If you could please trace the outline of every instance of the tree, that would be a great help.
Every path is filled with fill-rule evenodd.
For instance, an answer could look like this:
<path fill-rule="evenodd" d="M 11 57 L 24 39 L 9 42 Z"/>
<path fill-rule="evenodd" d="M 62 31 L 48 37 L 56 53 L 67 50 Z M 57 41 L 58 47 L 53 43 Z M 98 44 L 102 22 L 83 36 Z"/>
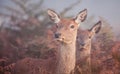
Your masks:
<path fill-rule="evenodd" d="M 100 45 L 100 47 L 102 48 L 101 51 L 102 49 L 106 50 L 110 50 L 113 44 L 114 40 L 114 34 L 112 30 L 112 28 L 108 22 L 102 17 L 100 17 L 100 18 L 102 22 L 102 27 L 100 32 L 96 37 L 96 39 Z"/>
<path fill-rule="evenodd" d="M 10 12 L 11 12 L 13 16 L 13 13 L 15 17 L 20 18 L 34 17 L 36 17 L 40 15 L 43 15 L 43 13 L 41 9 L 42 5 L 44 1 L 45 0 L 37 0 L 37 2 L 36 3 L 31 0 L 11 0 L 11 1 L 15 7 L 8 5 L 1 6 L 1 8 L 5 9 Z M 9 14 L 7 13 L 5 14 L 3 13 L 0 14 L 7 15 Z M 9 15 L 11 15 L 10 13 Z"/>

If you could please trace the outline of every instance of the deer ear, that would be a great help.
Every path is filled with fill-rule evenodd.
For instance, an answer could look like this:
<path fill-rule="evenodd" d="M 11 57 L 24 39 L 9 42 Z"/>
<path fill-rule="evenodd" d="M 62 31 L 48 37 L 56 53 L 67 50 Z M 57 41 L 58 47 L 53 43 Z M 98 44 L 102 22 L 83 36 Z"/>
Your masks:
<path fill-rule="evenodd" d="M 75 22 L 79 24 L 81 23 L 79 22 L 82 22 L 86 19 L 87 15 L 87 9 L 82 10 L 84 11 L 79 12 L 75 19 Z"/>
<path fill-rule="evenodd" d="M 98 21 L 89 31 L 93 33 L 91 34 L 95 34 L 99 32 L 101 28 L 101 23 L 102 25 L 101 21 Z"/>
<path fill-rule="evenodd" d="M 48 9 L 47 12 L 50 18 L 54 23 L 58 23 L 60 20 L 60 18 L 58 14 L 54 11 L 50 9 Z"/>

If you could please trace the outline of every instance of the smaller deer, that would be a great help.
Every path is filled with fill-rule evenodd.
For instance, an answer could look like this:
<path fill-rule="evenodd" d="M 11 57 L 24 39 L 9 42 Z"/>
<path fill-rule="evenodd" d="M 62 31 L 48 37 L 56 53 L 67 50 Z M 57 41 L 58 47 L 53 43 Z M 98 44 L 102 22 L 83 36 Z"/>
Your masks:
<path fill-rule="evenodd" d="M 76 65 L 77 69 L 76 74 L 91 74 L 91 41 L 95 34 L 99 32 L 101 28 L 101 21 L 97 22 L 91 29 L 87 30 L 79 30 L 78 33 L 79 33 L 77 37 L 77 45 L 78 43 L 77 47 L 78 46 L 76 54 L 77 54 L 76 57 L 77 57 L 77 61 Z"/>

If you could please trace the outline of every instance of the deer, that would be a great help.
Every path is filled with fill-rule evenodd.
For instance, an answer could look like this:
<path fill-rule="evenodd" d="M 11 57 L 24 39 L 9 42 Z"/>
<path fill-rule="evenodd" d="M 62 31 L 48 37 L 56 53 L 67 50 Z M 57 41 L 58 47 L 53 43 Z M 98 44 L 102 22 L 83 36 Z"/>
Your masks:
<path fill-rule="evenodd" d="M 101 27 L 101 21 L 98 21 L 91 29 L 85 30 L 79 29 L 78 32 L 79 33 L 77 37 L 77 47 L 78 45 L 76 52 L 77 50 L 76 55 L 77 61 L 76 65 L 76 69 L 75 74 L 92 74 L 91 71 L 91 43 L 93 42 L 91 42 L 93 38 L 95 35 L 96 34 L 100 31 Z"/>
<path fill-rule="evenodd" d="M 60 48 L 59 50 L 58 48 L 57 58 L 40 59 L 26 58 L 22 60 L 17 62 L 15 66 L 15 74 L 70 74 L 74 73 L 74 71 L 76 60 L 76 43 L 77 31 L 81 23 L 86 19 L 87 15 L 87 9 L 85 9 L 78 13 L 76 17 L 74 18 L 69 19 L 67 18 L 61 18 L 54 10 L 48 9 L 47 12 L 49 16 L 49 17 L 54 24 L 55 24 L 57 29 L 55 33 L 54 32 L 54 37 L 57 42 L 59 42 Z"/>

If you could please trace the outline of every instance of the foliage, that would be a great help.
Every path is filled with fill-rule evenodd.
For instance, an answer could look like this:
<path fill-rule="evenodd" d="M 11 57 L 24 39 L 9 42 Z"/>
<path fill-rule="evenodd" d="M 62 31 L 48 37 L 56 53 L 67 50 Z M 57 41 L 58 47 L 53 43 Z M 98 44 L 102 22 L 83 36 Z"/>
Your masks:
<path fill-rule="evenodd" d="M 8 22 L 4 21 L 0 22 L 0 74 L 9 74 L 12 72 L 14 65 L 16 62 L 27 57 L 37 58 L 37 59 L 41 58 L 46 59 L 52 57 L 53 57 L 57 54 L 57 50 L 59 47 L 59 42 L 58 44 L 55 40 L 54 42 L 54 32 L 56 29 L 54 25 L 49 21 L 44 9 L 42 7 L 43 2 L 44 4 L 44 0 L 38 0 L 38 2 L 36 3 L 30 2 L 33 0 L 10 0 L 18 7 L 16 8 L 9 6 L 0 6 L 0 7 L 5 9 L 10 12 L 11 12 L 11 14 L 5 13 L 0 12 L 1 16 L 9 17 L 10 19 Z M 120 62 L 119 58 L 120 58 L 119 52 L 119 48 L 120 44 L 119 42 L 114 41 L 115 36 L 109 23 L 102 17 L 100 17 L 100 18 L 102 22 L 102 27 L 101 31 L 95 38 L 92 44 L 92 49 L 91 53 L 92 57 L 92 70 L 93 74 L 120 74 L 119 69 L 120 71 Z M 79 0 L 74 3 L 63 9 L 63 11 L 61 11 L 60 15 L 64 17 L 68 11 L 73 10 L 71 9 L 80 3 L 80 0 Z M 89 27 L 91 26 L 88 24 L 94 23 L 93 20 L 94 20 L 94 16 L 92 16 L 87 19 L 87 21 L 83 24 L 85 24 Z M 52 25 L 53 26 L 48 26 L 48 25 Z M 25 17 L 20 17 L 23 16 Z M 43 19 L 38 19 L 41 18 Z M 7 69 L 9 68 L 10 70 Z"/>
<path fill-rule="evenodd" d="M 104 48 L 104 50 L 108 50 L 108 52 L 111 47 L 112 47 L 114 40 L 115 37 L 113 31 L 112 32 L 112 27 L 110 25 L 104 18 L 100 17 L 100 18 L 102 22 L 102 27 L 100 33 L 96 36 L 96 40 L 100 45 L 101 48 Z"/>

